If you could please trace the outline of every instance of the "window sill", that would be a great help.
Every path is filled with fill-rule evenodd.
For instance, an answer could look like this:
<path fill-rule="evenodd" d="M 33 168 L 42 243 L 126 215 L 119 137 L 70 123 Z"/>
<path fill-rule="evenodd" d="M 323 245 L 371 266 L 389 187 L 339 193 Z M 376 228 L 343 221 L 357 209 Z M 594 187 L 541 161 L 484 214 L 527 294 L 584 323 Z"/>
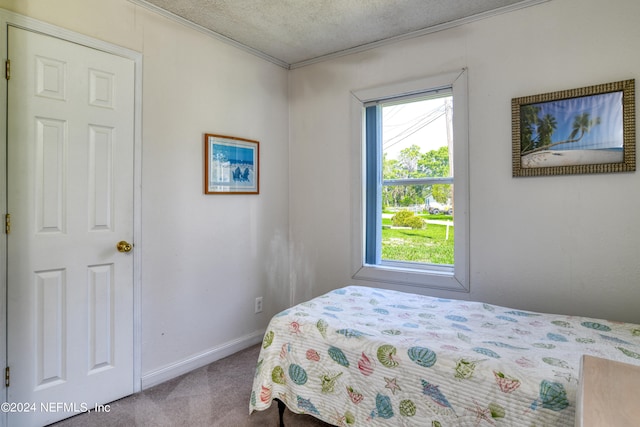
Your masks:
<path fill-rule="evenodd" d="M 427 288 L 463 292 L 469 292 L 469 287 L 466 285 L 464 280 L 460 280 L 455 273 L 453 267 L 424 266 L 423 268 L 412 268 L 401 262 L 401 266 L 388 263 L 380 265 L 364 265 L 353 275 L 353 279 L 397 284 Z"/>

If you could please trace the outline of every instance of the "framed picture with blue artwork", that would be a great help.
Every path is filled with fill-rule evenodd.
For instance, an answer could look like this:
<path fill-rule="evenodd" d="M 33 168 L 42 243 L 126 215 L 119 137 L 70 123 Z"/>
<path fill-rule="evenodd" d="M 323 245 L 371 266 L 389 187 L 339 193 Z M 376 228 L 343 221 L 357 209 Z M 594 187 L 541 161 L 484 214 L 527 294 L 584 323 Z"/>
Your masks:
<path fill-rule="evenodd" d="M 635 80 L 626 80 L 575 89 L 516 98 L 512 99 L 512 131 L 513 177 L 530 176 L 625 172 L 635 171 L 636 154 L 635 133 Z"/>
<path fill-rule="evenodd" d="M 259 194 L 259 142 L 242 138 L 212 134 L 205 134 L 204 139 L 205 158 L 204 173 L 204 194 Z"/>

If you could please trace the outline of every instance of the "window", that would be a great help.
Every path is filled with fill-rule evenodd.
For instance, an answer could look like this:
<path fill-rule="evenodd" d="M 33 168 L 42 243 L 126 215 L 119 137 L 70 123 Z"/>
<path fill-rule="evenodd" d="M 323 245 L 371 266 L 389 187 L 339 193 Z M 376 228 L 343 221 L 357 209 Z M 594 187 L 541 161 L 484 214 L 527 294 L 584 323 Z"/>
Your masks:
<path fill-rule="evenodd" d="M 453 290 L 468 291 L 468 203 L 466 75 L 464 71 L 362 91 L 354 92 L 354 126 L 357 140 L 361 143 L 361 171 L 358 188 L 362 195 L 358 202 L 356 223 L 360 225 L 354 243 L 354 278 L 400 284 Z"/>

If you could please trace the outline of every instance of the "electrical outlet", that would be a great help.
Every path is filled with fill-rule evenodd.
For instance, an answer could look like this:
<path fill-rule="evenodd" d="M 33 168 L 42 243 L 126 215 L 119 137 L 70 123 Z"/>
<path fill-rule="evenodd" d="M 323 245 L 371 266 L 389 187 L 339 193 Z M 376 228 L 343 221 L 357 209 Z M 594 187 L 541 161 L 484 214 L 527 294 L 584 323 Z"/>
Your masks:
<path fill-rule="evenodd" d="M 261 297 L 257 297 L 255 300 L 255 313 L 261 313 L 263 310 L 263 298 Z"/>

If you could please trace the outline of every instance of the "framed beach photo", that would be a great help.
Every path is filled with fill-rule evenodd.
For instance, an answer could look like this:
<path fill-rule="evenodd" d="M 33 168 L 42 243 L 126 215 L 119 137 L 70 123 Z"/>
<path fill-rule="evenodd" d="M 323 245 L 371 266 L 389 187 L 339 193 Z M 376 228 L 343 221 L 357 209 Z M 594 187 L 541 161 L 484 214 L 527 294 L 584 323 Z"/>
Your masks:
<path fill-rule="evenodd" d="M 618 172 L 635 171 L 635 90 L 634 79 L 581 88 L 512 99 L 512 157 L 514 177 Z"/>
<path fill-rule="evenodd" d="M 205 134 L 204 139 L 205 158 L 204 171 L 204 194 L 259 194 L 259 142 L 241 138 L 211 134 Z"/>

